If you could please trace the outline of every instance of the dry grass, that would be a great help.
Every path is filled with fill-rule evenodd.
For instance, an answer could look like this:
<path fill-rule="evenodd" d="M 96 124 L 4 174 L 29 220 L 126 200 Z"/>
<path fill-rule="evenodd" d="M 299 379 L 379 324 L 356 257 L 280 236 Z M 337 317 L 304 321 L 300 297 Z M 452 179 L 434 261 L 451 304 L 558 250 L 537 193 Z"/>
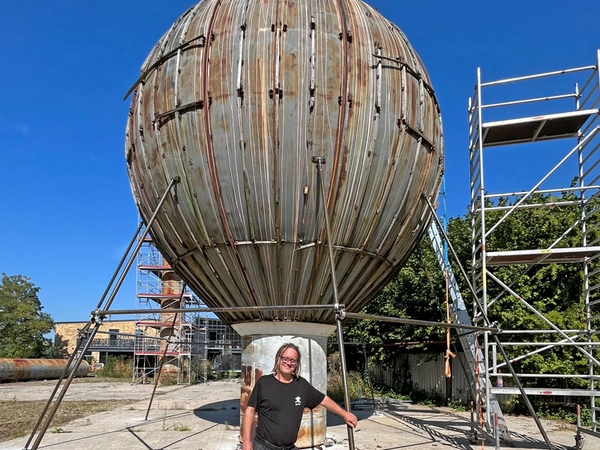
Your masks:
<path fill-rule="evenodd" d="M 29 435 L 35 426 L 47 402 L 48 401 L 0 401 L 0 442 L 4 442 L 19 437 Z M 48 429 L 48 432 L 62 432 L 61 427 L 73 420 L 85 417 L 96 413 L 113 410 L 113 409 L 136 402 L 136 400 L 100 400 L 96 401 L 63 401 L 59 407 Z"/>

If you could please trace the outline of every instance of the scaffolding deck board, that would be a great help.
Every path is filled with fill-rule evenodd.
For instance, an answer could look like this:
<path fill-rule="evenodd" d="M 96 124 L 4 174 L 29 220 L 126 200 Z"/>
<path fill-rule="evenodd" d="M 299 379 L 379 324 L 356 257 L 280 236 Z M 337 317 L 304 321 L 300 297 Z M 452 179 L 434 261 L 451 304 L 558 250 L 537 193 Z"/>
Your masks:
<path fill-rule="evenodd" d="M 158 327 L 162 328 L 175 326 L 176 327 L 187 326 L 191 326 L 191 323 L 187 322 L 168 322 L 148 321 L 138 321 L 135 325 L 141 326 Z"/>
<path fill-rule="evenodd" d="M 168 265 L 151 265 L 145 264 L 143 265 L 139 265 L 138 268 L 139 270 L 156 271 L 172 271 L 173 269 Z"/>
<path fill-rule="evenodd" d="M 483 147 L 487 147 L 530 142 L 560 138 L 575 137 L 583 125 L 592 115 L 599 114 L 600 110 L 596 109 L 587 109 L 567 112 L 491 122 L 482 124 L 483 142 Z"/>
<path fill-rule="evenodd" d="M 567 396 L 590 397 L 599 397 L 600 391 L 594 390 L 579 389 L 541 388 L 524 388 L 526 395 L 558 396 Z M 493 394 L 521 395 L 521 391 L 515 387 L 504 387 L 500 388 L 494 386 L 491 390 Z"/>
<path fill-rule="evenodd" d="M 181 297 L 182 297 L 182 293 L 138 293 L 137 296 L 138 298 L 157 299 L 177 299 Z M 191 293 L 184 293 L 183 298 L 187 298 L 191 297 Z"/>
<path fill-rule="evenodd" d="M 507 251 L 487 252 L 486 264 L 490 266 L 503 266 L 517 264 L 539 264 L 562 263 L 571 263 L 582 262 L 587 257 L 600 252 L 600 246 L 595 246 L 591 247 L 562 248 L 529 250 Z"/>

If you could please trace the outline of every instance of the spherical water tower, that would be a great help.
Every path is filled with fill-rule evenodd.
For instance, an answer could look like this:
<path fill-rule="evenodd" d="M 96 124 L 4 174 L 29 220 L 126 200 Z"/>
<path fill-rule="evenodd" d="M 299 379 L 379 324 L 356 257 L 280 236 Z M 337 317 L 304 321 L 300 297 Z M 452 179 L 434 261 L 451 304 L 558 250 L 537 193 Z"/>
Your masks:
<path fill-rule="evenodd" d="M 271 372 L 275 347 L 290 340 L 300 345 L 306 360 L 303 375 L 324 392 L 326 383 L 325 354 L 326 337 L 335 329 L 333 309 L 292 309 L 296 306 L 327 305 L 335 303 L 328 246 L 331 242 L 339 300 L 349 312 L 358 312 L 396 274 L 424 233 L 431 217 L 423 195 L 435 203 L 443 169 L 443 143 L 440 111 L 426 70 L 401 30 L 361 0 L 203 0 L 181 16 L 156 45 L 144 63 L 134 94 L 127 126 L 126 159 L 132 190 L 142 218 L 148 222 L 173 177 L 182 179 L 169 194 L 149 232 L 169 264 L 209 307 L 245 307 L 220 316 L 244 337 L 242 405 L 259 374 Z M 307 438 L 300 437 L 299 446 L 314 445 L 324 437 L 324 414 Z M 313 157 L 321 157 L 325 160 L 321 187 Z M 272 311 L 257 311 L 254 306 L 282 307 Z M 331 235 L 327 235 L 325 213 L 329 219 Z"/>

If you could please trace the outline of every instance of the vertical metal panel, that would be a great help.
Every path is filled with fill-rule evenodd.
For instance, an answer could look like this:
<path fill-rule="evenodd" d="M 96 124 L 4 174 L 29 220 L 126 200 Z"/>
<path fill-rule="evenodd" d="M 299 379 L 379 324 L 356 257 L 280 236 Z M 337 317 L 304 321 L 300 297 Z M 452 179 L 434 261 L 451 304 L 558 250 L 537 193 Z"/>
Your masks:
<path fill-rule="evenodd" d="M 283 305 L 333 303 L 330 268 L 327 255 L 322 202 L 317 189 L 313 156 L 325 157 L 325 201 L 331 224 L 340 299 L 350 311 L 358 311 L 397 273 L 428 225 L 430 214 L 421 196 L 437 197 L 443 166 L 443 143 L 440 112 L 427 73 L 402 32 L 360 0 L 204 0 L 184 14 L 162 38 L 145 61 L 133 100 L 127 128 L 126 154 L 132 190 L 142 217 L 147 221 L 171 178 L 178 175 L 182 181 L 167 201 L 150 233 L 171 265 L 208 306 Z M 275 318 L 276 314 L 245 311 L 221 317 L 226 323 Z M 331 311 L 297 313 L 295 319 L 332 322 Z"/>
<path fill-rule="evenodd" d="M 446 380 L 444 374 L 444 359 L 442 354 L 421 354 L 413 354 L 409 355 L 409 364 L 411 372 L 411 378 L 414 388 L 426 391 L 432 393 L 438 393 L 445 397 L 446 391 Z"/>
<path fill-rule="evenodd" d="M 392 366 L 384 368 L 376 365 L 370 367 L 371 376 L 385 385 L 399 389 L 403 383 L 411 382 L 414 388 L 423 390 L 429 393 L 437 393 L 447 398 L 447 384 L 444 367 L 445 362 L 444 353 L 426 353 L 424 354 L 401 354 L 393 361 Z M 449 397 L 466 404 L 470 397 L 470 382 L 461 365 L 468 368 L 468 362 L 463 352 L 458 352 L 456 356 L 452 361 L 452 378 L 451 382 L 452 390 Z"/>

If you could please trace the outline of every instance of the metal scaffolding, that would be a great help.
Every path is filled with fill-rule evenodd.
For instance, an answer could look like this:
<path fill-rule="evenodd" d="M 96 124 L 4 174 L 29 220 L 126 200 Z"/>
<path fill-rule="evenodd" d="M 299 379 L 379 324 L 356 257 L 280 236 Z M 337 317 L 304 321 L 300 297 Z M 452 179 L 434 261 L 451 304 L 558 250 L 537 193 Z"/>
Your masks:
<path fill-rule="evenodd" d="M 472 283 L 482 306 L 474 305 L 473 322 L 477 324 L 495 303 L 507 299 L 517 302 L 544 325 L 543 329 L 503 329 L 499 336 L 501 343 L 492 342 L 488 333 L 483 333 L 484 372 L 485 386 L 496 386 L 480 393 L 489 424 L 490 399 L 493 394 L 519 394 L 518 390 L 501 382 L 510 380 L 502 370 L 507 364 L 496 356 L 497 345 L 528 348 L 510 363 L 520 363 L 561 346 L 571 346 L 588 361 L 588 373 L 557 374 L 517 373 L 519 378 L 539 380 L 540 386 L 525 388 L 526 395 L 589 397 L 593 431 L 598 427 L 596 398 L 600 395 L 596 384 L 600 377 L 597 334 L 600 310 L 599 273 L 600 240 L 598 231 L 600 196 L 600 97 L 599 76 L 600 54 L 599 50 L 594 65 L 512 78 L 484 82 L 479 68 L 473 96 L 469 100 L 470 210 L 472 225 Z M 549 318 L 527 293 L 518 292 L 518 287 L 542 265 L 574 265 L 583 273 L 581 290 L 568 299 L 574 303 L 581 302 L 581 316 L 586 326 L 582 329 L 563 329 Z M 522 217 L 523 212 L 550 208 L 570 208 L 575 210 L 573 223 L 561 231 L 548 226 L 538 248 L 518 248 L 518 239 L 514 239 L 509 247 L 499 247 L 508 240 L 498 237 L 502 233 L 510 235 L 509 221 Z M 549 379 L 584 379 L 588 388 L 549 388 Z M 533 178 L 533 184 L 524 186 L 518 184 Z"/>
<path fill-rule="evenodd" d="M 167 367 L 177 374 L 177 384 L 186 384 L 207 381 L 209 369 L 220 374 L 226 371 L 228 376 L 238 368 L 241 355 L 241 338 L 230 326 L 223 323 L 218 319 L 196 311 L 205 305 L 180 279 L 166 261 L 149 236 L 145 236 L 137 256 L 137 271 L 136 275 L 137 291 L 136 334 L 134 350 L 134 381 L 144 381 L 148 378 L 152 378 L 161 367 Z M 169 312 L 176 308 L 179 312 Z"/>
<path fill-rule="evenodd" d="M 192 357 L 202 356 L 204 361 L 207 355 L 193 355 L 194 323 L 188 313 L 164 314 L 164 308 L 184 308 L 188 306 L 200 306 L 201 304 L 187 288 L 164 259 L 148 234 L 144 239 L 137 256 L 137 271 L 136 276 L 138 309 L 155 309 L 155 313 L 142 315 L 138 314 L 136 318 L 136 333 L 134 351 L 134 381 L 144 381 L 153 377 L 159 369 L 170 371 L 176 376 L 178 384 L 189 384 L 192 380 Z M 141 232 L 146 233 L 145 229 Z"/>

